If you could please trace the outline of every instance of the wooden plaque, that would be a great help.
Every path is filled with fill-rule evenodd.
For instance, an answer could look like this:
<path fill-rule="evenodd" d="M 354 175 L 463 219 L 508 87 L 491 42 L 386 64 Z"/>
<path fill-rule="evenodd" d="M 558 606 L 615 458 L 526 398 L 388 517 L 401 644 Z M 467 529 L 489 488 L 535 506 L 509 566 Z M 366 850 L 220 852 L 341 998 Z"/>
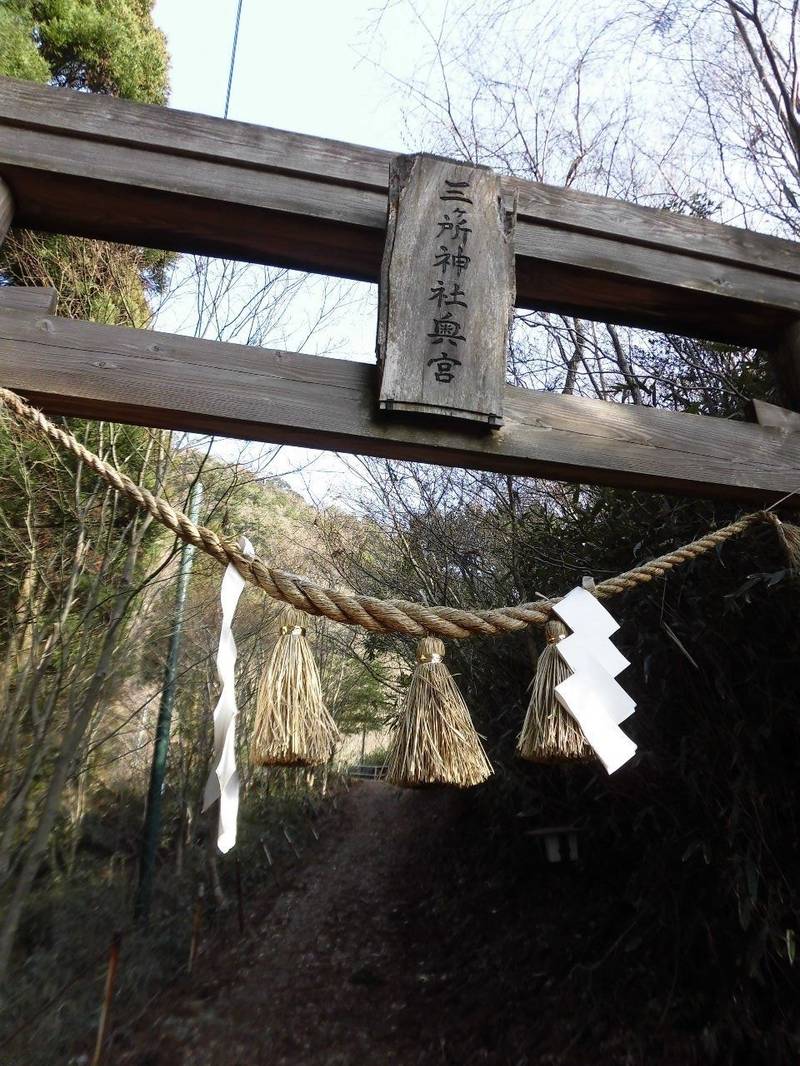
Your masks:
<path fill-rule="evenodd" d="M 429 155 L 396 156 L 391 163 L 387 233 L 381 273 L 377 351 L 381 375 L 379 405 L 382 410 L 441 415 L 495 427 L 502 425 L 509 323 L 515 295 L 515 271 L 513 241 L 516 200 L 502 192 L 499 177 L 488 168 L 470 166 Z"/>

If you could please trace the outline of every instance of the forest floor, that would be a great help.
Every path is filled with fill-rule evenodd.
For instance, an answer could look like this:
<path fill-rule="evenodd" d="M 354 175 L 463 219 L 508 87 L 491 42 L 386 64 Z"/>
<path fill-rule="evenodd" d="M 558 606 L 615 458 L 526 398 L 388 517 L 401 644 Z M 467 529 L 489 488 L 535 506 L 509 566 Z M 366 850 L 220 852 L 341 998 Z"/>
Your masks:
<path fill-rule="evenodd" d="M 380 782 L 362 782 L 338 798 L 338 812 L 322 825 L 319 843 L 304 854 L 283 885 L 265 891 L 248 916 L 248 933 L 232 942 L 208 944 L 190 981 L 167 992 L 140 1028 L 110 1056 L 118 1066 L 361 1066 L 498 1064 L 516 1066 L 551 1063 L 588 1064 L 688 1063 L 690 1056 L 644 1046 L 635 1032 L 612 1013 L 600 1027 L 584 1024 L 571 981 L 587 928 L 576 928 L 563 897 L 582 895 L 577 870 L 538 861 L 511 881 L 488 860 L 483 870 L 466 861 L 476 830 L 462 795 L 451 791 L 400 791 Z M 581 988 L 591 988 L 593 965 L 579 964 Z"/>
<path fill-rule="evenodd" d="M 401 792 L 381 782 L 362 782 L 339 798 L 339 816 L 326 828 L 316 849 L 267 908 L 249 935 L 218 958 L 203 958 L 191 990 L 178 991 L 141 1034 L 141 1045 L 121 1060 L 137 1066 L 241 1066 L 264 1063 L 275 1066 L 343 1066 L 358 1063 L 405 1064 L 432 1060 L 420 1059 L 420 1026 L 429 1030 L 431 1005 L 426 983 L 443 977 L 429 972 L 428 959 L 434 946 L 414 919 L 424 908 L 434 864 L 419 820 L 446 819 L 458 797 L 443 793 Z"/>

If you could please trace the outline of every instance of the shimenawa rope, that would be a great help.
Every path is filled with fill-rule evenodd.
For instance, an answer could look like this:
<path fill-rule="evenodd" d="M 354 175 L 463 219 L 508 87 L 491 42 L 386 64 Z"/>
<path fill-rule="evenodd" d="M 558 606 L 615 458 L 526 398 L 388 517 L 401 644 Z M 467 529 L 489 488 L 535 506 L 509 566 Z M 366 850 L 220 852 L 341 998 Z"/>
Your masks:
<path fill-rule="evenodd" d="M 525 629 L 528 625 L 544 626 L 551 616 L 554 599 L 477 611 L 444 606 L 426 606 L 406 600 L 387 600 L 319 586 L 296 575 L 269 566 L 257 556 L 249 559 L 235 543 L 219 537 L 213 530 L 195 524 L 184 514 L 87 449 L 70 433 L 58 427 L 11 390 L 0 388 L 0 403 L 21 423 L 37 431 L 74 455 L 120 493 L 144 509 L 186 543 L 190 543 L 225 565 L 232 563 L 244 579 L 263 590 L 267 595 L 312 615 L 320 615 L 346 625 L 357 625 L 374 632 L 393 632 L 422 637 L 430 634 L 460 640 L 479 635 L 496 636 Z M 773 523 L 785 546 L 787 539 L 778 517 L 772 511 L 757 511 L 682 547 L 596 585 L 595 594 L 603 600 L 661 577 L 674 568 L 708 552 L 759 523 Z"/>

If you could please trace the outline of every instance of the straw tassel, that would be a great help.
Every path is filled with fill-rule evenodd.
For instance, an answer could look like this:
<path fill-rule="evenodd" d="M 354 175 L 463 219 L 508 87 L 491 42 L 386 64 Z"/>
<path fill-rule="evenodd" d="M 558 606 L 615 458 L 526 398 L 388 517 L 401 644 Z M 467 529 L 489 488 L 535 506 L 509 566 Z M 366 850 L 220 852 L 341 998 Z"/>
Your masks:
<path fill-rule="evenodd" d="M 557 644 L 569 632 L 561 621 L 552 620 L 546 623 L 544 632 L 547 643 L 538 660 L 528 709 L 518 741 L 517 750 L 522 757 L 532 762 L 547 763 L 581 760 L 586 761 L 595 757 L 576 721 L 560 703 L 555 692 L 556 687 L 573 673 L 558 653 Z"/>
<path fill-rule="evenodd" d="M 410 787 L 432 784 L 450 784 L 459 787 L 470 787 L 485 781 L 493 772 L 462 696 L 443 660 L 445 648 L 441 639 L 426 636 L 420 641 L 417 651 L 417 662 L 399 718 L 388 759 L 387 780 L 395 785 Z"/>
<path fill-rule="evenodd" d="M 255 722 L 251 745 L 251 760 L 254 765 L 309 766 L 325 764 L 331 757 L 342 737 L 324 703 L 318 669 L 307 640 L 300 613 L 292 609 L 285 609 L 281 617 L 280 633 L 260 683 L 257 699 Z"/>

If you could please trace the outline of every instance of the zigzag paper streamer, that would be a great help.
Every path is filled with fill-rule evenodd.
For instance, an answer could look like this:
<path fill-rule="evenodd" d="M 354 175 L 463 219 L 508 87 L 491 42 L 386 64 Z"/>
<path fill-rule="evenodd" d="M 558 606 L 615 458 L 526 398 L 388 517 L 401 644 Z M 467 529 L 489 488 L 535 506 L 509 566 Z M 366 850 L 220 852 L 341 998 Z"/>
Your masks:
<path fill-rule="evenodd" d="M 239 801 L 239 775 L 236 767 L 235 728 L 238 713 L 235 694 L 235 667 L 237 651 L 231 628 L 234 615 L 245 581 L 231 563 L 226 569 L 221 586 L 222 621 L 216 662 L 218 675 L 222 688 L 214 713 L 214 755 L 212 767 L 204 791 L 203 812 L 219 799 L 218 847 L 221 853 L 227 853 L 235 844 Z M 249 558 L 254 556 L 254 549 L 247 537 L 241 537 L 238 545 Z"/>
<path fill-rule="evenodd" d="M 636 746 L 618 726 L 635 711 L 635 703 L 614 678 L 630 663 L 608 639 L 620 627 L 609 613 L 587 589 L 577 587 L 554 606 L 553 610 L 572 631 L 571 635 L 556 645 L 559 654 L 574 673 L 555 688 L 556 696 L 568 712 L 576 719 L 589 743 L 603 763 L 608 773 L 613 773 L 636 753 Z"/>

